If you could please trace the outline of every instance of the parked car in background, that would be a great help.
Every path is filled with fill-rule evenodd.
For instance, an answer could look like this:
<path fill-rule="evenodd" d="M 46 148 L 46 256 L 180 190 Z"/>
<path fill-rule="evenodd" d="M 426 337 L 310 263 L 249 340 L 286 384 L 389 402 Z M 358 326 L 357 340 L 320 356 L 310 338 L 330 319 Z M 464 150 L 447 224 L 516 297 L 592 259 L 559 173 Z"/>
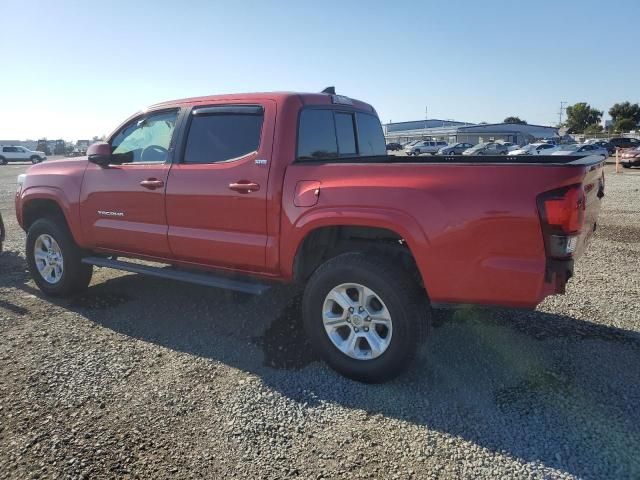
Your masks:
<path fill-rule="evenodd" d="M 457 144 L 448 145 L 439 149 L 437 153 L 440 155 L 460 155 L 466 150 L 473 147 L 475 145 L 468 143 L 455 143 Z"/>
<path fill-rule="evenodd" d="M 86 155 L 87 150 L 91 143 L 91 141 L 89 140 L 77 140 L 76 144 L 76 148 L 82 156 Z"/>
<path fill-rule="evenodd" d="M 547 143 L 532 143 L 519 148 L 509 152 L 509 155 L 535 155 L 548 154 L 554 150 L 557 146 Z"/>
<path fill-rule="evenodd" d="M 39 163 L 47 159 L 44 151 L 33 151 L 21 146 L 2 146 L 0 149 L 0 164 L 4 165 L 10 162 L 17 161 L 30 161 L 34 164 Z"/>
<path fill-rule="evenodd" d="M 621 153 L 621 163 L 624 168 L 630 168 L 634 166 L 640 166 L 640 147 L 632 149 L 627 149 Z"/>
<path fill-rule="evenodd" d="M 609 143 L 615 148 L 625 149 L 628 148 L 636 148 L 640 146 L 640 140 L 633 138 L 619 137 L 609 139 Z"/>
<path fill-rule="evenodd" d="M 560 145 L 550 154 L 553 155 L 580 156 L 595 155 L 599 155 L 604 158 L 608 158 L 608 151 L 604 148 L 597 145 L 583 144 L 571 144 L 567 145 Z"/>
<path fill-rule="evenodd" d="M 391 142 L 393 143 L 388 143 L 386 146 L 386 150 L 389 151 L 397 151 L 402 150 L 402 145 L 399 143 Z"/>
<path fill-rule="evenodd" d="M 421 141 L 413 145 L 405 148 L 406 155 L 419 155 L 425 153 L 436 154 L 440 148 L 447 146 L 447 143 L 443 141 Z"/>
<path fill-rule="evenodd" d="M 615 154 L 615 152 L 616 148 L 609 142 L 605 140 L 596 140 L 592 142 L 590 142 L 591 145 L 595 145 L 604 148 L 608 151 L 609 155 L 611 155 Z"/>
<path fill-rule="evenodd" d="M 464 151 L 462 155 L 506 155 L 508 152 L 508 147 L 502 144 L 496 143 L 482 143 L 475 146 Z"/>
<path fill-rule="evenodd" d="M 520 148 L 520 145 L 510 142 L 495 142 L 497 143 L 506 146 L 509 152 L 516 150 Z"/>

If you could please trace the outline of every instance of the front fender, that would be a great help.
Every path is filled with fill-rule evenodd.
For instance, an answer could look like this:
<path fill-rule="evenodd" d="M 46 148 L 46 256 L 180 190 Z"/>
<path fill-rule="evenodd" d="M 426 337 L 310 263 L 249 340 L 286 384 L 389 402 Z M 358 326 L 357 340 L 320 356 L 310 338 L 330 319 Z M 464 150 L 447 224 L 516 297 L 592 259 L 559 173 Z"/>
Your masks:
<path fill-rule="evenodd" d="M 25 230 L 24 217 L 24 213 L 25 209 L 30 202 L 37 200 L 45 200 L 54 202 L 60 209 L 64 216 L 70 231 L 75 241 L 79 245 L 83 245 L 83 239 L 81 233 L 77 204 L 75 204 L 68 198 L 63 189 L 53 186 L 34 186 L 25 188 L 16 195 L 16 217 L 20 226 Z"/>

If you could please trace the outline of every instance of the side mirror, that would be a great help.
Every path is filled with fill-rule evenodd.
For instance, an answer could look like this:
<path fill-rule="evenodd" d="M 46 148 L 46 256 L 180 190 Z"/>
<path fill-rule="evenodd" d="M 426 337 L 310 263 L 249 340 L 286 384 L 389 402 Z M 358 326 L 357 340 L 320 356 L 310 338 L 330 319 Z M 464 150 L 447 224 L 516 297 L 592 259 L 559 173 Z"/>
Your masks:
<path fill-rule="evenodd" d="M 112 160 L 111 147 L 108 143 L 104 142 L 99 142 L 91 145 L 87 150 L 88 161 L 95 164 L 102 166 L 107 166 L 111 163 L 115 163 Z"/>

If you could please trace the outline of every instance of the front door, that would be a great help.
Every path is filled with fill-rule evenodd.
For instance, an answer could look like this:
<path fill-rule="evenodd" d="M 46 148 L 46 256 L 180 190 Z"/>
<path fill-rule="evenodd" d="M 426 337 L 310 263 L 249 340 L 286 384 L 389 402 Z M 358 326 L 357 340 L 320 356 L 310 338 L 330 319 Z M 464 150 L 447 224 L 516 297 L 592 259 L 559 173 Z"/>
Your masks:
<path fill-rule="evenodd" d="M 166 208 L 169 227 L 169 246 L 177 259 L 205 265 L 260 272 L 265 270 L 265 259 L 267 239 L 267 186 L 275 118 L 275 103 L 265 100 L 252 105 L 227 103 L 194 108 L 186 124 L 186 137 L 179 160 L 173 163 L 168 180 L 166 195 Z"/>
<path fill-rule="evenodd" d="M 167 237 L 167 224 L 164 203 L 165 190 L 173 148 L 173 140 L 178 110 L 145 113 L 124 125 L 110 140 L 114 164 L 104 168 L 89 162 L 84 176 L 81 194 L 80 210 L 82 226 L 89 247 L 162 258 L 171 258 Z"/>

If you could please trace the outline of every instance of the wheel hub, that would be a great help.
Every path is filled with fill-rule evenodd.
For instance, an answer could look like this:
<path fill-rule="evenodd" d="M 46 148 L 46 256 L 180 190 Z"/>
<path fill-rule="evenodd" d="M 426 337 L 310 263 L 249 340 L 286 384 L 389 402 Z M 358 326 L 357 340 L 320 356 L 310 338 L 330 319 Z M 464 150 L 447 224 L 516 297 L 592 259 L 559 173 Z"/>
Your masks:
<path fill-rule="evenodd" d="M 63 273 L 64 265 L 62 251 L 56 240 L 51 236 L 47 234 L 42 234 L 36 240 L 34 246 L 34 259 L 38 272 L 45 281 L 51 284 L 55 284 L 59 282 Z"/>
<path fill-rule="evenodd" d="M 392 322 L 389 310 L 377 293 L 364 285 L 353 283 L 337 285 L 327 294 L 323 307 L 323 321 L 326 333 L 331 341 L 343 354 L 358 360 L 370 360 L 376 358 L 384 353 L 390 345 L 392 334 Z"/>
<path fill-rule="evenodd" d="M 351 317 L 351 322 L 354 326 L 359 327 L 360 327 L 363 325 L 364 321 L 362 317 L 358 314 L 352 314 Z"/>

